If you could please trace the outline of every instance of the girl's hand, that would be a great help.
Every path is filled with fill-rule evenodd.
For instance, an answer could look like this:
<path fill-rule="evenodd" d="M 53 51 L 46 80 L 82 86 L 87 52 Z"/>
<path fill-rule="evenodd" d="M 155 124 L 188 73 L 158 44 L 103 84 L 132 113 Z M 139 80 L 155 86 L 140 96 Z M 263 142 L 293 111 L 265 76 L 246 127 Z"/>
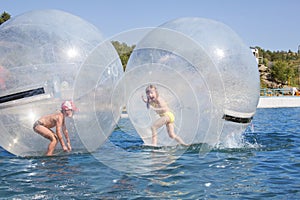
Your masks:
<path fill-rule="evenodd" d="M 142 100 L 146 103 L 147 101 L 144 97 L 144 95 L 141 95 Z"/>

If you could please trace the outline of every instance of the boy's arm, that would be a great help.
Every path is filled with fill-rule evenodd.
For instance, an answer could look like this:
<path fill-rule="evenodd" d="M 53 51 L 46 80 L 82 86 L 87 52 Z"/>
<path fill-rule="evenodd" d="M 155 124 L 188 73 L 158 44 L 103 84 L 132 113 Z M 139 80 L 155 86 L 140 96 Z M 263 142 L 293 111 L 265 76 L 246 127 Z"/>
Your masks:
<path fill-rule="evenodd" d="M 59 141 L 64 151 L 67 151 L 67 148 L 64 142 L 61 131 L 63 123 L 63 119 L 60 117 L 59 116 L 57 121 L 56 128 L 56 133 Z"/>
<path fill-rule="evenodd" d="M 67 147 L 70 152 L 71 150 L 71 144 L 69 136 L 68 131 L 64 122 L 63 121 L 62 129 L 66 139 L 67 143 Z"/>

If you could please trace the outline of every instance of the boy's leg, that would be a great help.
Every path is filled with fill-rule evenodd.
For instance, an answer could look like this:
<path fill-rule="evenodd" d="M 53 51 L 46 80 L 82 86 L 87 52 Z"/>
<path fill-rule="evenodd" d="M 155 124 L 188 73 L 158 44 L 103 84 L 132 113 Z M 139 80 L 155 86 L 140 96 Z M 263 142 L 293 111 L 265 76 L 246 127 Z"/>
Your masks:
<path fill-rule="evenodd" d="M 49 145 L 48 146 L 48 150 L 46 154 L 48 156 L 54 155 L 53 154 L 53 153 L 58 142 L 57 138 L 54 136 L 56 136 L 54 133 L 51 141 Z"/>
<path fill-rule="evenodd" d="M 49 141 L 50 139 L 50 142 L 48 146 L 48 149 L 46 154 L 47 156 L 52 155 L 53 155 L 53 153 L 58 142 L 58 141 L 55 134 L 49 129 L 41 125 L 37 125 L 34 129 L 34 131 L 41 135 L 42 136 L 48 139 Z"/>

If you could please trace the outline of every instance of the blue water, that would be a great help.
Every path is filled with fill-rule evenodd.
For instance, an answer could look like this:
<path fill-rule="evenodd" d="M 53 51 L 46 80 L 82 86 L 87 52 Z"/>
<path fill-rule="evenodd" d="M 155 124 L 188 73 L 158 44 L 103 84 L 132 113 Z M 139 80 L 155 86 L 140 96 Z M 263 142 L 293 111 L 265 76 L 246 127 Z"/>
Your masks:
<path fill-rule="evenodd" d="M 5 199 L 281 199 L 300 199 L 300 108 L 290 108 L 288 109 L 258 109 L 253 121 L 253 126 L 248 128 L 245 134 L 243 143 L 237 148 L 232 149 L 216 148 L 210 149 L 204 145 L 194 145 L 186 149 L 179 147 L 174 147 L 153 149 L 145 147 L 127 119 L 122 119 L 120 127 L 114 131 L 109 140 L 101 149 L 93 154 L 63 155 L 64 156 L 22 158 L 14 156 L 0 148 L 0 198 Z M 205 153 L 198 152 L 206 149 Z"/>

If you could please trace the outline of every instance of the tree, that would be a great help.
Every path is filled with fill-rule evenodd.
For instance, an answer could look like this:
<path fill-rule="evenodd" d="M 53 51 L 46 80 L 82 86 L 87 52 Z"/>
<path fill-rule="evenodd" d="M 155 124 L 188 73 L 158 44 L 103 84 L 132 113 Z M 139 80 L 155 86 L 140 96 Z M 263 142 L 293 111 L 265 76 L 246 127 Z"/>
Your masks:
<path fill-rule="evenodd" d="M 295 76 L 295 72 L 294 68 L 290 67 L 289 66 L 286 70 L 286 74 L 289 86 L 290 85 L 294 85 L 295 83 L 294 84 Z"/>
<path fill-rule="evenodd" d="M 3 12 L 0 17 L 0 25 L 6 21 L 10 19 L 11 15 L 6 12 Z"/>
<path fill-rule="evenodd" d="M 296 80 L 297 76 L 296 75 L 297 71 L 295 67 L 288 66 L 288 64 L 286 61 L 278 60 L 280 61 L 275 61 L 271 69 L 271 74 L 275 80 L 282 83 L 283 84 L 293 85 L 296 84 Z"/>
<path fill-rule="evenodd" d="M 125 71 L 127 63 L 132 52 L 135 47 L 135 45 L 129 46 L 125 43 L 123 41 L 122 45 L 120 42 L 116 41 L 112 41 L 112 43 L 116 50 L 119 56 L 122 63 L 123 69 Z"/>
<path fill-rule="evenodd" d="M 272 67 L 271 70 L 271 74 L 274 80 L 276 80 L 278 82 L 285 83 L 287 80 L 285 74 L 286 69 L 287 65 L 287 63 L 282 61 L 277 61 L 275 62 L 274 62 Z"/>

